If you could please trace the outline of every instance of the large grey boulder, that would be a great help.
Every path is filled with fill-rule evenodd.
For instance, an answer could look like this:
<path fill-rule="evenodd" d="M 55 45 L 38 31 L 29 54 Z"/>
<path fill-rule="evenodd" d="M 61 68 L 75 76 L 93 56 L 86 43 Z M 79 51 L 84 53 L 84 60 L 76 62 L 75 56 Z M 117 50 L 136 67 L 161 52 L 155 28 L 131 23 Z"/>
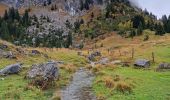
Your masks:
<path fill-rule="evenodd" d="M 8 46 L 4 44 L 0 44 L 0 49 L 4 49 L 3 50 L 8 48 Z"/>
<path fill-rule="evenodd" d="M 161 63 L 158 68 L 161 69 L 170 69 L 170 63 Z"/>
<path fill-rule="evenodd" d="M 42 54 L 37 50 L 33 50 L 31 51 L 32 55 L 37 55 Z"/>
<path fill-rule="evenodd" d="M 97 63 L 104 65 L 108 64 L 109 63 L 109 59 L 107 58 L 103 58 Z"/>
<path fill-rule="evenodd" d="M 121 65 L 122 63 L 122 61 L 120 60 L 115 60 L 111 62 L 111 64 L 116 65 Z"/>
<path fill-rule="evenodd" d="M 101 56 L 101 53 L 98 51 L 94 51 L 96 52 L 92 52 L 89 56 L 88 54 L 88 60 L 91 61 L 95 61 L 95 57 L 100 56 Z"/>
<path fill-rule="evenodd" d="M 13 53 L 12 51 L 7 51 L 9 52 L 5 52 L 3 56 L 6 58 L 12 59 L 16 59 L 16 57 Z"/>
<path fill-rule="evenodd" d="M 16 57 L 12 51 L 7 51 L 0 49 L 0 58 L 7 58 L 12 59 L 16 59 Z"/>
<path fill-rule="evenodd" d="M 33 65 L 32 66 L 32 67 L 30 71 L 28 71 L 26 78 L 30 80 L 31 81 L 30 83 L 43 89 L 49 88 L 48 87 L 53 85 L 54 80 L 59 79 L 59 69 L 56 62 L 48 62 L 46 63 L 39 64 Z"/>
<path fill-rule="evenodd" d="M 0 70 L 0 75 L 4 75 L 13 74 L 18 74 L 20 71 L 22 66 L 21 65 L 23 64 L 20 63 L 16 63 L 18 64 L 13 64 L 5 67 L 5 68 Z"/>
<path fill-rule="evenodd" d="M 55 62 L 49 62 L 45 63 L 32 65 L 32 67 L 30 71 L 28 71 L 27 78 L 33 79 L 37 77 L 40 77 L 44 79 L 45 80 L 51 79 L 55 79 L 59 78 L 59 68 L 57 67 L 57 63 Z"/>
<path fill-rule="evenodd" d="M 137 59 L 134 64 L 135 67 L 139 67 L 146 68 L 150 67 L 150 60 L 142 59 Z"/>

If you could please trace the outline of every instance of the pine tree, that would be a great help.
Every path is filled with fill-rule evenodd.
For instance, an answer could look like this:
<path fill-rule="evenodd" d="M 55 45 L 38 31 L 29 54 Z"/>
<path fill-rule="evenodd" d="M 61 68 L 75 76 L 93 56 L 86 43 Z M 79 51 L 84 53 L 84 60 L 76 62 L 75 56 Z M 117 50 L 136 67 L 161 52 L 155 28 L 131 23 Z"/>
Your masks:
<path fill-rule="evenodd" d="M 82 11 L 84 8 L 84 4 L 82 0 L 80 0 L 80 10 Z"/>
<path fill-rule="evenodd" d="M 1 31 L 0 29 L 1 34 L 1 38 L 5 40 L 10 40 L 9 32 L 7 23 L 4 21 L 1 23 Z"/>
<path fill-rule="evenodd" d="M 4 20 L 8 20 L 9 16 L 8 18 L 8 12 L 9 11 L 5 10 L 4 17 L 3 16 Z"/>
<path fill-rule="evenodd" d="M 15 18 L 15 10 L 13 6 L 12 8 L 10 8 L 8 13 L 9 17 L 13 22 Z"/>
<path fill-rule="evenodd" d="M 133 40 L 134 36 L 136 36 L 136 34 L 135 30 L 131 30 L 130 32 L 130 36 Z"/>
<path fill-rule="evenodd" d="M 162 19 L 163 25 L 163 26 L 166 32 L 168 31 L 168 24 L 167 26 L 168 22 L 168 19 L 166 15 L 163 15 L 161 21 Z"/>
<path fill-rule="evenodd" d="M 84 8 L 87 10 L 89 10 L 89 0 L 85 0 Z"/>
<path fill-rule="evenodd" d="M 23 25 L 27 27 L 28 26 L 30 25 L 30 22 L 28 10 L 25 10 L 25 12 L 22 19 Z"/>
<path fill-rule="evenodd" d="M 156 32 L 155 34 L 158 35 L 164 35 L 165 33 L 165 31 L 162 25 L 161 24 L 160 22 L 157 27 Z"/>
<path fill-rule="evenodd" d="M 69 32 L 67 38 L 66 48 L 69 48 L 70 45 L 72 45 L 72 34 L 73 33 Z"/>
<path fill-rule="evenodd" d="M 20 17 L 19 12 L 18 10 L 15 10 L 15 19 L 18 21 L 20 21 Z"/>
<path fill-rule="evenodd" d="M 137 30 L 137 35 L 142 35 L 143 29 L 142 23 L 140 23 Z"/>
<path fill-rule="evenodd" d="M 145 26 L 145 22 L 144 17 L 140 15 L 135 15 L 137 16 L 133 16 L 135 17 L 131 19 L 133 23 L 133 28 L 138 28 L 141 22 L 143 29 Z"/>
<path fill-rule="evenodd" d="M 51 9 L 52 11 L 55 10 L 54 6 L 52 4 Z"/>
<path fill-rule="evenodd" d="M 51 0 L 48 0 L 48 5 L 50 5 L 52 3 Z"/>
<path fill-rule="evenodd" d="M 72 25 L 69 20 L 66 20 L 65 24 L 67 28 L 71 29 L 72 27 Z"/>
<path fill-rule="evenodd" d="M 80 29 L 81 22 L 80 24 L 79 20 L 78 19 L 75 23 L 74 21 L 74 26 L 75 32 Z"/>

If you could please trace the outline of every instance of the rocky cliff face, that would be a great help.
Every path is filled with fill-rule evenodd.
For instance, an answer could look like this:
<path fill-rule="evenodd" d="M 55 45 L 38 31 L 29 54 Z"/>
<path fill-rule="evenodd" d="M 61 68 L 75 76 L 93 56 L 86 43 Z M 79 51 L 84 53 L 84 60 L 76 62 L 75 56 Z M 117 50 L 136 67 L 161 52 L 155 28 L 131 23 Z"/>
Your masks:
<path fill-rule="evenodd" d="M 15 8 L 23 7 L 27 7 L 32 5 L 35 6 L 40 6 L 46 4 L 51 4 L 52 1 L 55 1 L 53 0 L 0 0 L 0 2 L 2 2 L 10 6 L 17 7 Z"/>
<path fill-rule="evenodd" d="M 81 10 L 83 10 L 85 8 L 87 9 L 93 5 L 103 4 L 109 0 L 0 0 L 0 2 L 2 2 L 10 6 L 16 7 L 17 8 L 24 7 L 35 6 L 39 6 L 48 5 L 55 4 L 63 8 L 63 10 L 67 11 L 72 15 L 74 15 Z"/>

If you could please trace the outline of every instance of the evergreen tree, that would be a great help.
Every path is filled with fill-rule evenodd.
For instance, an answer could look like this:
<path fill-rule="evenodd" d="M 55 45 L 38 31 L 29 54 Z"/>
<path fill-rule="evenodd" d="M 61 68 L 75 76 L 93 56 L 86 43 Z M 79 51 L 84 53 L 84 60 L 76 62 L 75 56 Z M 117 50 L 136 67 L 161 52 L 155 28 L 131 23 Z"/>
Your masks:
<path fill-rule="evenodd" d="M 102 4 L 101 5 L 103 4 L 103 0 L 97 0 L 98 4 Z"/>
<path fill-rule="evenodd" d="M 5 10 L 4 17 L 3 16 L 4 20 L 6 20 L 8 19 L 8 12 L 9 11 Z"/>
<path fill-rule="evenodd" d="M 160 22 L 157 27 L 156 32 L 155 34 L 158 35 L 164 35 L 165 33 L 165 29 L 164 31 L 163 24 L 162 26 Z"/>
<path fill-rule="evenodd" d="M 67 38 L 66 48 L 70 48 L 68 47 L 72 45 L 72 34 L 73 33 L 69 32 Z"/>
<path fill-rule="evenodd" d="M 130 36 L 133 40 L 134 36 L 136 36 L 136 34 L 135 30 L 131 30 L 130 32 Z"/>
<path fill-rule="evenodd" d="M 80 0 L 80 10 L 82 11 L 84 9 L 84 5 L 83 0 Z"/>
<path fill-rule="evenodd" d="M 85 0 L 84 8 L 87 10 L 89 10 L 89 0 Z"/>
<path fill-rule="evenodd" d="M 133 16 L 135 17 L 131 19 L 133 20 L 131 20 L 133 24 L 133 28 L 138 28 L 141 23 L 143 28 L 145 27 L 145 22 L 144 17 L 140 15 L 135 15 L 137 16 Z"/>
<path fill-rule="evenodd" d="M 51 9 L 52 11 L 55 10 L 54 6 L 52 4 Z"/>
<path fill-rule="evenodd" d="M 75 23 L 74 21 L 74 26 L 75 32 L 80 29 L 81 22 L 80 24 L 79 20 L 78 19 Z"/>
<path fill-rule="evenodd" d="M 168 31 L 168 24 L 167 26 L 168 22 L 168 19 L 166 15 L 163 15 L 161 21 L 162 19 L 163 25 L 163 26 L 166 32 Z"/>
<path fill-rule="evenodd" d="M 67 28 L 71 29 L 72 27 L 72 25 L 69 20 L 66 20 L 65 24 Z"/>
<path fill-rule="evenodd" d="M 18 21 L 20 21 L 20 17 L 19 12 L 18 10 L 15 10 L 15 19 Z"/>
<path fill-rule="evenodd" d="M 142 35 L 143 29 L 142 23 L 140 23 L 137 30 L 137 35 Z"/>
<path fill-rule="evenodd" d="M 30 25 L 29 13 L 28 10 L 25 10 L 25 12 L 22 19 L 23 25 L 27 27 L 28 26 Z"/>
<path fill-rule="evenodd" d="M 1 34 L 0 35 L 2 39 L 6 40 L 10 40 L 9 32 L 7 23 L 4 21 L 1 23 L 1 28 L 0 32 Z"/>
<path fill-rule="evenodd" d="M 9 9 L 9 14 L 8 14 L 10 19 L 13 21 L 14 21 L 15 17 L 15 11 L 14 7 L 13 7 Z"/>
<path fill-rule="evenodd" d="M 48 5 L 50 5 L 52 3 L 51 0 L 48 0 Z"/>

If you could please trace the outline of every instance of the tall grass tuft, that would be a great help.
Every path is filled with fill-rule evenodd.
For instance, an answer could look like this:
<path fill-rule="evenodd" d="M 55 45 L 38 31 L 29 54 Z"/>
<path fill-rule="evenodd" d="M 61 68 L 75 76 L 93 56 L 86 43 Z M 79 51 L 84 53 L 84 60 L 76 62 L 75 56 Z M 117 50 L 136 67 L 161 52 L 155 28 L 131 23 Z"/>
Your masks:
<path fill-rule="evenodd" d="M 119 91 L 123 93 L 131 93 L 132 91 L 132 87 L 126 83 L 124 82 L 120 82 L 116 84 L 118 85 L 116 87 L 117 91 Z"/>

